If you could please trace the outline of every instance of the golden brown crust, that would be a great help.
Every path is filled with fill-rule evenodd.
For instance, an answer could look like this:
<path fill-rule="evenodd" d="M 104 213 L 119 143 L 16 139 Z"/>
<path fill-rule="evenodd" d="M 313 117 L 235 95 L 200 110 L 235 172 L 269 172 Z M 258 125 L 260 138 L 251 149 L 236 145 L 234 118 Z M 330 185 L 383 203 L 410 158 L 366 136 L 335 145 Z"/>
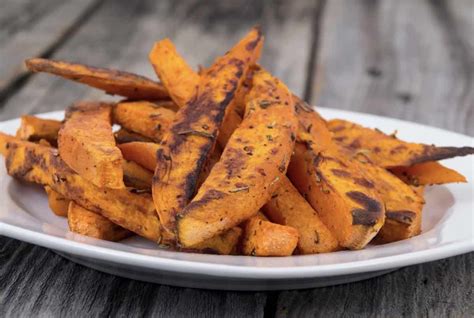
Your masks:
<path fill-rule="evenodd" d="M 161 84 L 142 76 L 126 72 L 89 66 L 81 64 L 37 58 L 33 58 L 25 61 L 27 68 L 33 72 L 43 72 L 52 74 L 102 90 L 109 94 L 123 96 L 135 100 L 156 100 L 168 98 L 168 94 Z"/>
<path fill-rule="evenodd" d="M 29 115 L 22 115 L 21 118 L 21 123 L 19 129 L 17 130 L 16 137 L 28 141 L 37 142 L 43 139 L 47 141 L 52 145 L 57 145 L 57 139 L 59 130 L 62 124 L 60 121 L 48 119 L 45 119 Z"/>
<path fill-rule="evenodd" d="M 50 209 L 58 216 L 65 217 L 67 217 L 68 213 L 68 209 L 70 201 L 65 197 L 57 192 L 53 190 L 49 186 L 45 186 L 44 188 L 46 192 Z"/>

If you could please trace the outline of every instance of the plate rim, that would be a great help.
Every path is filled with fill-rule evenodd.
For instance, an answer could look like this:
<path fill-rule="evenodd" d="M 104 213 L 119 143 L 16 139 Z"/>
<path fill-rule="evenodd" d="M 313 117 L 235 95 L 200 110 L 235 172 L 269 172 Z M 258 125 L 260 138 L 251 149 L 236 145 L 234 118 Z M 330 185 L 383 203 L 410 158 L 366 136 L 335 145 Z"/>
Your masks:
<path fill-rule="evenodd" d="M 376 271 L 428 262 L 474 251 L 474 240 L 473 236 L 451 242 L 442 246 L 437 245 L 426 249 L 399 254 L 346 262 L 338 264 L 323 264 L 282 267 L 277 266 L 271 267 L 260 267 L 256 265 L 248 265 L 244 266 L 194 261 L 139 254 L 80 242 L 39 232 L 0 221 L 0 234 L 16 239 L 52 249 L 88 258 L 99 259 L 103 261 L 156 270 L 165 270 L 180 273 L 191 273 L 221 277 L 265 279 L 277 279 L 311 277 L 327 277 Z M 421 129 L 426 128 L 437 130 L 441 133 L 467 138 L 474 144 L 474 138 L 469 136 L 443 129 L 398 119 L 352 111 L 317 107 L 324 112 L 332 112 L 365 116 L 374 120 L 380 119 L 414 125 Z M 55 111 L 38 114 L 39 117 L 51 117 L 56 116 L 63 111 Z M 19 120 L 16 118 L 1 122 L 0 125 L 7 125 Z M 289 256 L 292 257 L 314 257 L 318 255 L 307 255 L 305 256 Z M 234 257 L 252 257 L 250 256 L 230 256 Z M 282 259 L 276 257 L 266 259 Z"/>

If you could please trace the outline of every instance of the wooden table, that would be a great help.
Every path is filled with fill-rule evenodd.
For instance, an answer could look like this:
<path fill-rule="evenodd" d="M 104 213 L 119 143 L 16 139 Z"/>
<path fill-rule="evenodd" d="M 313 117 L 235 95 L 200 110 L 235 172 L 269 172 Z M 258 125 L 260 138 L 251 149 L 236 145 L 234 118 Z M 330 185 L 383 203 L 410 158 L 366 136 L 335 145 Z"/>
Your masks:
<path fill-rule="evenodd" d="M 290 1 L 126 1 L 98 0 L 66 1 L 2 0 L 0 7 L 0 120 L 13 118 L 23 113 L 34 113 L 62 109 L 78 99 L 103 98 L 100 92 L 50 76 L 28 74 L 21 64 L 25 57 L 40 56 L 76 61 L 94 65 L 117 68 L 153 77 L 153 72 L 147 61 L 147 54 L 154 40 L 169 36 L 192 65 L 209 65 L 214 57 L 226 50 L 254 24 L 262 24 L 266 38 L 262 64 L 286 82 L 293 91 L 315 104 L 405 119 L 474 135 L 474 3 L 470 0 L 430 1 L 416 0 Z M 381 277 L 357 283 L 311 290 L 258 293 L 206 291 L 149 284 L 100 273 L 68 261 L 46 249 L 0 236 L 0 316 L 215 316 L 222 317 L 319 316 L 323 317 L 346 316 L 473 316 L 473 270 L 474 253 L 402 269 Z"/>

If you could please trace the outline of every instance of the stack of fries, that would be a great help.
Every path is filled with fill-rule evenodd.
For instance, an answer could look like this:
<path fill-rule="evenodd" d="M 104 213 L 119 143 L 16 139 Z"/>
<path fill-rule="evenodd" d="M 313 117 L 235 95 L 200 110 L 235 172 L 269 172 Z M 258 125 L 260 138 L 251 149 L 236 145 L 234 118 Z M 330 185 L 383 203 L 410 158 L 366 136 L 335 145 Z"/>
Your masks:
<path fill-rule="evenodd" d="M 343 120 L 325 120 L 312 108 L 289 91 L 286 85 L 256 63 L 263 45 L 263 36 L 258 28 L 254 28 L 228 52 L 207 69 L 195 72 L 177 52 L 172 42 L 167 39 L 155 43 L 149 57 L 160 83 L 131 73 L 35 58 L 25 62 L 31 71 L 51 73 L 126 98 L 118 103 L 81 101 L 68 108 L 63 121 L 41 119 L 33 116 L 23 116 L 16 137 L 0 133 L 0 152 L 5 156 L 8 173 L 15 178 L 40 184 L 45 188 L 52 212 L 67 218 L 71 231 L 100 239 L 117 241 L 136 234 L 167 248 L 188 252 L 269 256 L 281 256 L 330 252 L 342 249 L 362 249 L 370 242 L 385 243 L 406 239 L 420 233 L 423 203 L 423 188 L 428 185 L 467 181 L 463 176 L 435 161 L 474 153 L 474 148 L 438 147 L 401 141 L 395 137 Z M 120 125 L 119 131 L 113 131 L 113 124 Z"/>

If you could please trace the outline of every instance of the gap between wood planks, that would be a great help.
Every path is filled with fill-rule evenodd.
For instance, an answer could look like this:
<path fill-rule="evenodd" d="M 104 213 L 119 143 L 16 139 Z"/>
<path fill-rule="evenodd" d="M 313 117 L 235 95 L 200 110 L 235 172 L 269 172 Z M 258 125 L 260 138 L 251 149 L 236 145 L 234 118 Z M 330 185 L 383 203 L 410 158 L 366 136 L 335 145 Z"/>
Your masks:
<path fill-rule="evenodd" d="M 307 73 L 305 84 L 303 97 L 305 101 L 310 102 L 312 97 L 313 84 L 314 76 L 317 71 L 316 67 L 318 50 L 319 48 L 320 36 L 325 5 L 326 5 L 326 0 L 320 0 L 315 8 L 313 16 L 312 31 L 309 57 L 307 65 Z"/>
<path fill-rule="evenodd" d="M 64 44 L 66 43 L 68 39 L 78 31 L 83 24 L 87 22 L 90 18 L 104 2 L 106 0 L 97 0 L 83 10 L 77 17 L 65 30 L 57 39 L 46 46 L 43 52 L 36 57 L 48 58 Z M 19 73 L 17 77 L 11 80 L 0 93 L 0 108 L 2 108 L 8 100 L 10 98 L 26 84 L 33 74 L 33 73 L 27 71 Z"/>

